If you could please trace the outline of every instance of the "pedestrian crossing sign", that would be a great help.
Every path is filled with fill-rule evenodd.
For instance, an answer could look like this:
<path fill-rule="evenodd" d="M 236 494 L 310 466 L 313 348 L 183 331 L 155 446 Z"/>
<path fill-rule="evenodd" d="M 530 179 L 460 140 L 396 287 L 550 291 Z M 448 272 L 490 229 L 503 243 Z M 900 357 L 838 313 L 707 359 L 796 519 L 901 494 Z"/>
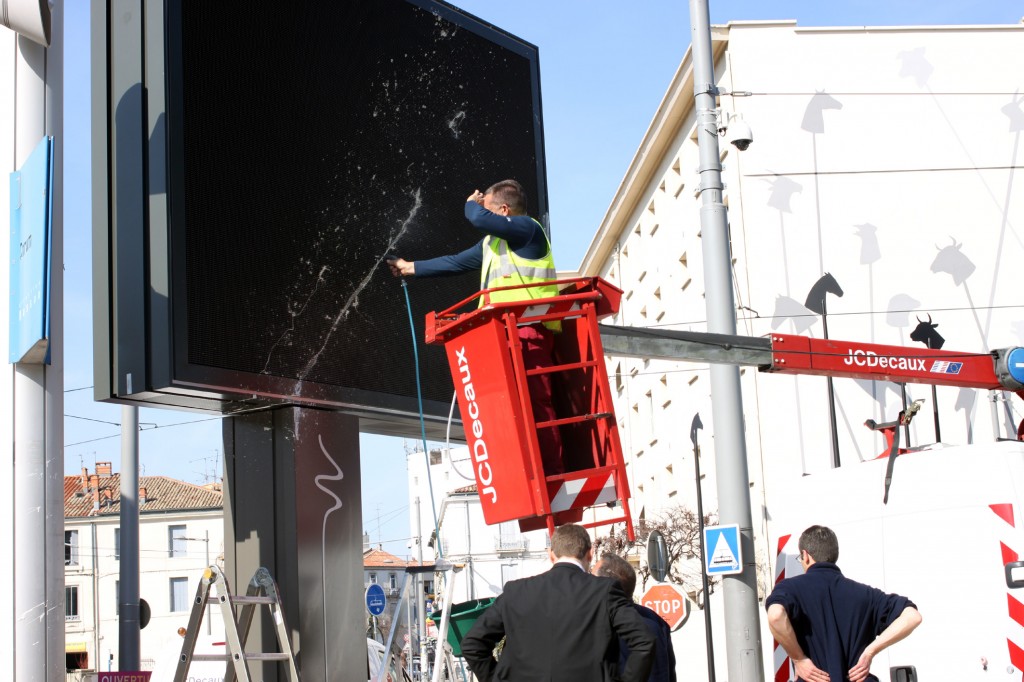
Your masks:
<path fill-rule="evenodd" d="M 742 557 L 740 543 L 739 525 L 734 524 L 704 528 L 705 568 L 707 575 L 725 575 L 742 573 Z"/>

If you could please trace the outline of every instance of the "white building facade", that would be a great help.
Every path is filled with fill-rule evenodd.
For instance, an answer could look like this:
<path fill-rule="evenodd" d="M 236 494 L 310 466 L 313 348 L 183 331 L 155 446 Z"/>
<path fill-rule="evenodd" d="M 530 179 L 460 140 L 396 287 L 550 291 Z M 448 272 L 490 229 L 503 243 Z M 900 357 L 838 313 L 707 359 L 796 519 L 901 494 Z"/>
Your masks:
<path fill-rule="evenodd" d="M 468 449 L 463 447 L 449 449 L 439 448 L 430 450 L 430 477 L 423 452 L 410 452 L 407 456 L 410 498 L 410 526 L 413 535 L 411 551 L 414 558 L 422 557 L 428 564 L 435 559 L 435 522 L 431 507 L 430 485 L 432 481 L 441 539 L 440 551 L 446 561 L 464 566 L 455 579 L 452 604 L 498 596 L 506 581 L 538 574 L 550 567 L 548 552 L 549 544 L 546 529 L 521 533 L 516 522 L 487 526 L 473 480 Z M 436 584 L 437 596 L 442 597 L 447 586 Z"/>
<path fill-rule="evenodd" d="M 787 21 L 734 23 L 712 29 L 716 77 L 723 127 L 741 117 L 753 129 L 754 143 L 744 152 L 722 139 L 724 201 L 728 208 L 738 334 L 757 338 L 774 332 L 824 337 L 849 341 L 922 347 L 909 337 L 920 322 L 930 322 L 945 341 L 944 349 L 983 354 L 997 348 L 1024 345 L 1024 311 L 1019 264 L 1024 261 L 1024 195 L 1014 189 L 1024 150 L 1024 26 L 803 28 Z M 687 52 L 576 274 L 604 277 L 623 289 L 621 309 L 608 323 L 636 327 L 706 332 L 693 71 Z M 834 428 L 825 377 L 764 374 L 749 366 L 740 370 L 759 599 L 763 600 L 776 578 L 773 515 L 800 502 L 789 497 L 794 480 L 873 459 L 887 449 L 883 437 L 863 426 L 865 420 L 894 421 L 904 404 L 900 386 L 884 382 L 834 379 Z M 653 520 L 680 507 L 696 510 L 697 485 L 690 426 L 697 414 L 706 427 L 698 432 L 704 512 L 718 510 L 712 397 L 707 363 L 606 357 L 630 483 L 633 518 Z M 501 553 L 507 529 L 484 526 L 464 449 L 431 453 L 432 476 L 445 557 L 472 565 L 470 587 L 458 600 L 496 595 L 507 578 L 537 574 L 547 568 L 545 532 L 507 538 L 525 540 L 522 558 Z M 910 427 L 910 445 L 979 443 L 1014 437 L 1024 405 L 1009 392 L 939 387 L 935 393 L 941 437 L 934 432 L 931 387 L 909 384 L 905 400 L 925 399 L 925 407 Z M 704 680 L 707 672 L 704 616 L 697 608 L 673 638 L 681 674 Z M 422 543 L 434 532 L 423 452 L 409 458 L 411 528 Z M 727 670 L 721 590 L 709 597 L 717 672 Z M 762 616 L 761 639 L 766 679 L 775 677 L 771 636 Z M 812 289 L 826 292 L 827 318 L 809 309 Z"/>
<path fill-rule="evenodd" d="M 1024 26 L 869 28 L 800 28 L 792 22 L 757 22 L 715 27 L 713 37 L 718 87 L 723 120 L 742 115 L 756 137 L 746 152 L 722 141 L 724 197 L 729 213 L 738 334 L 758 337 L 778 332 L 823 338 L 823 319 L 804 305 L 818 281 L 826 285 L 828 338 L 922 347 L 909 338 L 920 320 L 936 323 L 948 349 L 981 354 L 996 348 L 1024 345 L 1024 312 L 1019 265 L 1024 259 L 1024 201 L 1015 189 L 1024 123 Z M 687 53 L 581 265 L 580 274 L 603 276 L 624 289 L 621 309 L 610 324 L 706 332 L 692 63 Z M 705 512 L 717 509 L 712 399 L 707 364 L 607 357 L 633 498 L 634 515 L 651 519 L 677 505 L 695 508 L 694 462 L 688 427 L 698 413 L 706 429 L 699 431 Z M 797 503 L 786 495 L 792 481 L 834 466 L 826 380 L 821 377 L 770 375 L 749 367 L 741 370 L 746 446 L 760 598 L 774 582 L 775 549 L 768 542 L 773 511 Z M 892 383 L 834 380 L 838 461 L 852 467 L 885 451 L 883 437 L 863 426 L 864 420 L 893 421 L 902 407 L 900 388 Z M 937 396 L 942 443 L 961 444 L 1013 437 L 1024 405 L 1009 392 L 938 387 Z M 689 661 L 688 672 L 699 679 L 705 667 L 703 620 L 697 612 L 674 637 L 678 659 Z M 926 399 L 925 408 L 910 427 L 911 446 L 935 442 L 930 387 L 907 385 L 907 400 Z M 718 671 L 726 670 L 720 593 L 711 597 Z M 766 677 L 772 677 L 772 641 L 761 619 Z"/>
<path fill-rule="evenodd" d="M 198 583 L 206 566 L 223 563 L 223 511 L 220 492 L 160 476 L 144 476 L 140 477 L 139 560 L 139 593 L 150 609 L 150 622 L 141 630 L 140 645 L 141 668 L 149 671 L 172 650 L 180 652 L 182 640 L 177 629 L 187 627 Z M 65 645 L 68 670 L 118 671 L 118 598 L 120 563 L 119 475 L 111 473 L 109 463 L 97 462 L 97 474 L 65 477 Z M 223 639 L 223 623 L 219 609 L 209 609 L 202 623 L 202 633 Z"/>

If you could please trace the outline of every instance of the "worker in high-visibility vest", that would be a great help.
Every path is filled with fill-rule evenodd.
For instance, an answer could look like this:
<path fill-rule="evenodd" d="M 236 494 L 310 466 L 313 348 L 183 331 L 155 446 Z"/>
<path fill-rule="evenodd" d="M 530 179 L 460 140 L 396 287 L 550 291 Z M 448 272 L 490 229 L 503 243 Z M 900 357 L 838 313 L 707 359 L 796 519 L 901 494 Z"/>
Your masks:
<path fill-rule="evenodd" d="M 482 289 L 550 281 L 557 278 L 550 242 L 541 224 L 527 215 L 527 198 L 522 186 L 516 180 L 504 180 L 491 186 L 482 194 L 478 189 L 468 196 L 465 206 L 465 216 L 473 226 L 485 235 L 477 244 L 459 253 L 415 262 L 399 258 L 388 259 L 388 264 L 395 277 L 426 277 L 452 275 L 479 270 Z M 554 334 L 561 330 L 558 322 L 519 326 L 524 364 L 529 369 L 552 364 Z M 528 377 L 528 386 L 536 422 L 555 419 L 550 374 Z M 558 428 L 538 429 L 538 440 L 546 475 L 564 473 L 561 439 Z M 555 284 L 492 292 L 491 302 L 504 302 L 555 296 L 558 292 Z"/>

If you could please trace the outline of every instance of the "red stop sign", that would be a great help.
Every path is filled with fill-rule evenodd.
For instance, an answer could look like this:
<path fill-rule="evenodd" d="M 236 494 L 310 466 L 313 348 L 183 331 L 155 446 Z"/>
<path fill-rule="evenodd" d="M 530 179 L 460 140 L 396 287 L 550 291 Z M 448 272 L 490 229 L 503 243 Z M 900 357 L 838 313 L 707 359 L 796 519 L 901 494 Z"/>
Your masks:
<path fill-rule="evenodd" d="M 661 616 L 673 631 L 679 628 L 688 618 L 690 611 L 690 603 L 685 594 L 676 586 L 669 584 L 659 584 L 651 587 L 641 598 L 641 604 L 653 610 Z"/>

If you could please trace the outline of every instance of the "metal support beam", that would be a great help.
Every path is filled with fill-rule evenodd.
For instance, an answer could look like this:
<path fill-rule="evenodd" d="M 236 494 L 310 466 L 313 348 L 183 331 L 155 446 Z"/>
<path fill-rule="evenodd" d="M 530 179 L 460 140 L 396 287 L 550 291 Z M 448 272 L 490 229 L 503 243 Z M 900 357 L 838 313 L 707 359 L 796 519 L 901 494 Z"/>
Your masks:
<path fill-rule="evenodd" d="M 603 349 L 606 355 L 689 361 L 731 365 L 747 365 L 766 367 L 772 365 L 772 346 L 770 337 L 753 337 L 714 333 L 623 327 L 601 324 L 599 327 Z"/>

